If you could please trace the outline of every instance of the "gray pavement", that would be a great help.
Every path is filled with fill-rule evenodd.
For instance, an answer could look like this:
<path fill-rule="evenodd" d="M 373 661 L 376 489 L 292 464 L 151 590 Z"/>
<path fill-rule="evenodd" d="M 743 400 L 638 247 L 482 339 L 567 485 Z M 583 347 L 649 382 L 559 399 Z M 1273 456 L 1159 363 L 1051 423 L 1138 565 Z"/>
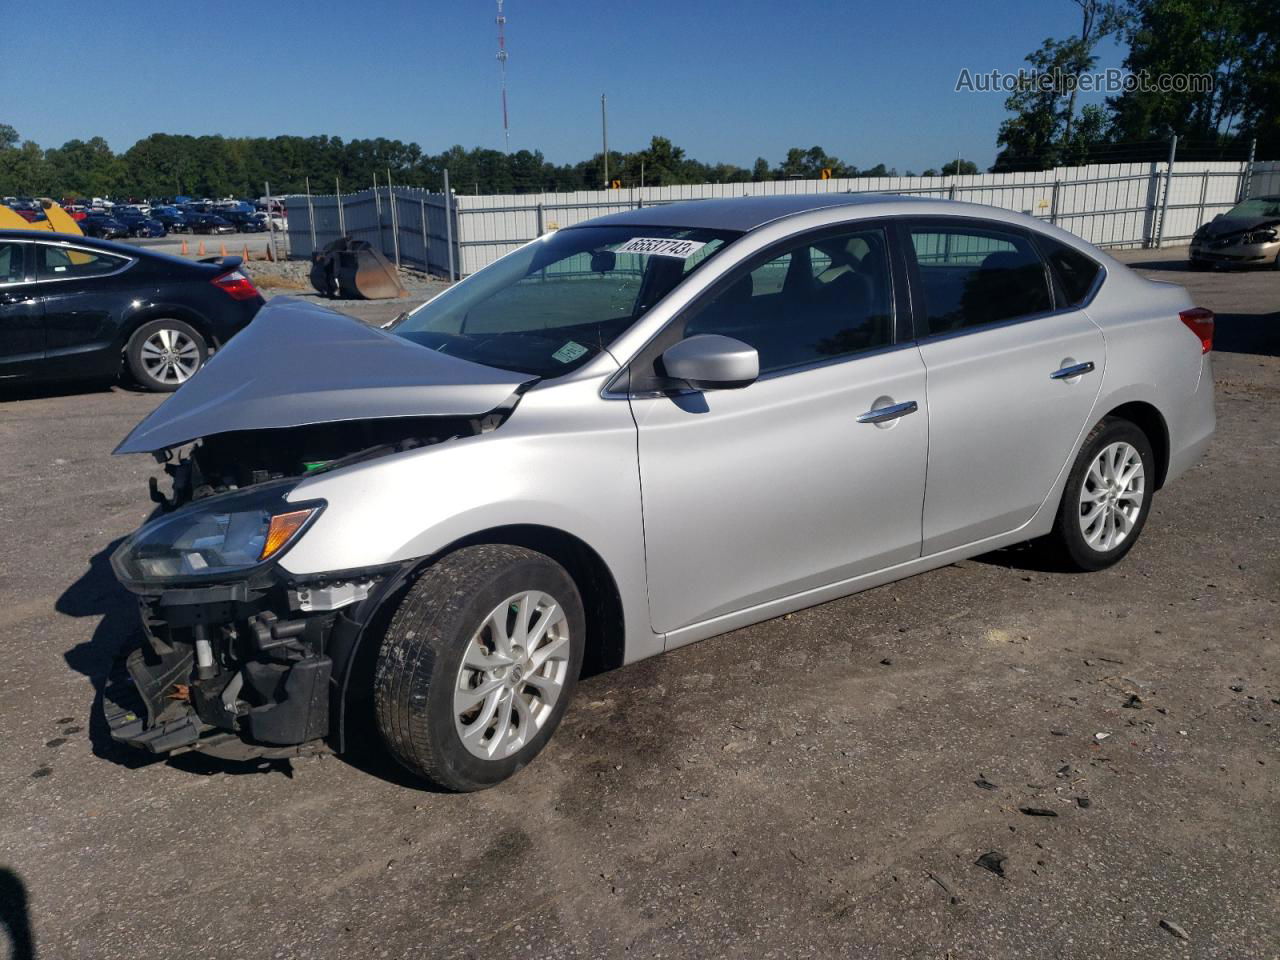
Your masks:
<path fill-rule="evenodd" d="M 33 390 L 0 401 L 0 923 L 47 958 L 187 957 L 218 958 L 478 957 L 1273 958 L 1280 943 L 1280 704 L 1280 273 L 1185 274 L 1177 252 L 1145 259 L 1148 274 L 1184 283 L 1222 318 L 1215 358 L 1220 429 L 1205 461 L 1158 496 L 1141 542 L 1119 567 L 1084 577 L 1042 569 L 1020 549 L 1003 551 L 719 637 L 584 682 L 549 750 L 511 782 L 479 795 L 428 793 L 408 781 L 368 742 L 348 756 L 238 766 L 188 757 L 154 763 L 113 749 L 94 713 L 98 688 L 116 647 L 135 627 L 133 603 L 109 576 L 108 552 L 147 515 L 147 458 L 111 458 L 110 449 L 159 400 L 124 388 Z M 975 863 L 987 853 L 1003 855 L 1003 877 Z M 372 319 L 391 304 L 353 308 Z"/>

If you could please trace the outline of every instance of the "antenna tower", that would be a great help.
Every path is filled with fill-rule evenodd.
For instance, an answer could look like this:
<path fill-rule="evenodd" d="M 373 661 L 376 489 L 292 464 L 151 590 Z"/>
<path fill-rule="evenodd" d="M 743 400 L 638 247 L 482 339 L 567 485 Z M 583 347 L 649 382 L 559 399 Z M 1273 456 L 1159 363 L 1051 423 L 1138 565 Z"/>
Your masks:
<path fill-rule="evenodd" d="M 497 0 L 497 13 L 496 22 L 498 30 L 498 52 L 496 57 L 501 67 L 501 89 L 503 124 L 506 152 L 510 153 L 510 141 L 508 115 L 506 81 L 506 65 L 508 58 L 508 53 L 505 46 L 505 31 L 506 17 L 503 11 L 504 0 Z"/>

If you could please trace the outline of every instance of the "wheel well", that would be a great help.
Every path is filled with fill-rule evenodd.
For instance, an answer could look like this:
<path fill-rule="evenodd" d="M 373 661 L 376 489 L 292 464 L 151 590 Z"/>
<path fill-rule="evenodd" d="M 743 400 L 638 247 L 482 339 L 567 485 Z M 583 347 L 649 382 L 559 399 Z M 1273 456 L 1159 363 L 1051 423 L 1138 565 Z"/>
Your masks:
<path fill-rule="evenodd" d="M 1155 489 L 1159 489 L 1163 486 L 1167 473 L 1170 454 L 1170 445 L 1168 429 L 1163 417 L 1155 407 L 1146 402 L 1134 401 L 1119 406 L 1109 412 L 1106 417 L 1128 420 L 1143 431 L 1151 445 L 1156 461 Z"/>
<path fill-rule="evenodd" d="M 581 539 L 558 529 L 536 525 L 511 525 L 482 531 L 456 542 L 436 557 L 467 546 L 485 543 L 499 543 L 525 547 L 548 556 L 564 567 L 577 586 L 583 602 L 587 625 L 587 638 L 582 675 L 588 676 L 618 668 L 623 664 L 625 652 L 625 625 L 620 595 L 613 575 L 599 554 Z"/>

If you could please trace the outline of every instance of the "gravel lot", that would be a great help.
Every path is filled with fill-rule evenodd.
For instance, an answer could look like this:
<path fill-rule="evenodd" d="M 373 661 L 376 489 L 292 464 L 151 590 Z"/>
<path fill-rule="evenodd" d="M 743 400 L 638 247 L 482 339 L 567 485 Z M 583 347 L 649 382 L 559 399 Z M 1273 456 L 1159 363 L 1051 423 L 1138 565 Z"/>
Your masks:
<path fill-rule="evenodd" d="M 585 682 L 550 748 L 515 780 L 482 794 L 452 797 L 416 789 L 369 743 L 352 755 L 240 766 L 188 757 L 161 763 L 115 751 L 94 713 L 97 689 L 119 644 L 134 628 L 134 606 L 108 573 L 109 551 L 147 515 L 148 458 L 110 458 L 111 447 L 159 400 L 120 388 L 28 391 L 0 404 L 0 925 L 48 958 L 580 957 L 1269 958 L 1280 956 L 1280 646 L 1280 273 L 1190 274 L 1168 253 L 1134 255 L 1152 275 L 1184 283 L 1219 314 L 1218 435 L 1205 462 L 1158 496 L 1141 542 L 1118 568 L 1084 577 L 1039 569 L 1019 550 L 1004 551 L 723 636 Z M 988 853 L 1003 857 L 1003 876 L 975 863 Z M 402 304 L 364 305 L 371 321 Z"/>

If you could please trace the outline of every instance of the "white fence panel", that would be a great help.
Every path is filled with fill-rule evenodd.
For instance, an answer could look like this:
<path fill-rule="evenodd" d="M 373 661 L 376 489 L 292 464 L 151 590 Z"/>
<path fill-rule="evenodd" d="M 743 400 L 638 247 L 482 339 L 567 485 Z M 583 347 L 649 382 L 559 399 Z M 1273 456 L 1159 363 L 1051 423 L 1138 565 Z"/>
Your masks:
<path fill-rule="evenodd" d="M 723 197 L 841 193 L 890 193 L 955 199 L 1018 211 L 1058 225 L 1100 246 L 1148 246 L 1186 241 L 1200 224 L 1231 207 L 1242 193 L 1247 163 L 1225 162 L 1176 162 L 1170 177 L 1167 163 L 1132 163 L 1082 166 L 1044 171 L 944 177 L 892 177 L 707 184 L 513 195 L 455 196 L 453 202 L 454 261 L 461 276 L 469 274 L 544 233 L 612 213 L 655 204 Z M 379 245 L 388 256 L 394 252 L 393 237 L 399 236 L 401 256 L 442 271 L 446 263 L 448 231 L 443 195 L 396 187 L 397 235 L 392 229 L 386 189 L 343 197 L 348 233 Z M 1280 162 L 1255 163 L 1249 187 L 1251 195 L 1280 194 Z M 295 216 L 304 198 L 290 198 L 290 237 L 295 252 L 310 250 L 309 219 Z M 318 246 L 335 235 L 331 198 L 315 198 Z M 428 222 L 425 238 L 420 219 L 425 207 Z"/>

